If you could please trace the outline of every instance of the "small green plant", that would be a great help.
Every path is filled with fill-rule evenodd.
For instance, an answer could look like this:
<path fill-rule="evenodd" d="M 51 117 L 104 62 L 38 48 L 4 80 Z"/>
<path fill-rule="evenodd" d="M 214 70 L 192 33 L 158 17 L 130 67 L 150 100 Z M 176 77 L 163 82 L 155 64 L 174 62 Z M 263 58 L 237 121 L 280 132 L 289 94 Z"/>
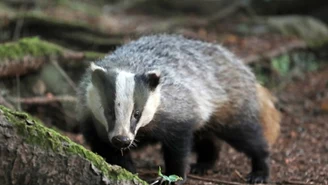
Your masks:
<path fill-rule="evenodd" d="M 290 70 L 291 66 L 291 61 L 289 55 L 285 54 L 285 55 L 280 56 L 272 59 L 271 62 L 272 68 L 279 72 L 280 75 L 285 76 L 287 75 Z"/>
<path fill-rule="evenodd" d="M 174 182 L 176 182 L 180 180 L 183 180 L 183 178 L 176 175 L 171 175 L 167 176 L 162 174 L 161 170 L 161 166 L 160 168 L 159 166 L 158 175 L 160 178 L 161 179 L 157 180 L 150 185 L 153 185 L 159 182 L 160 181 L 159 185 L 160 184 L 164 184 L 162 183 L 168 182 L 168 184 L 170 184 Z"/>

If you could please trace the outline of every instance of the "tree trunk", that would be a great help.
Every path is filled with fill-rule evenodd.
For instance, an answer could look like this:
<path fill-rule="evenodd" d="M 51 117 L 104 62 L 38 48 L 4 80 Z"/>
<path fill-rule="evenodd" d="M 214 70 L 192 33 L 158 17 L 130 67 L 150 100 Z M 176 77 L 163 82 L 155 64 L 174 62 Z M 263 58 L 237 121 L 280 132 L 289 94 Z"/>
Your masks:
<path fill-rule="evenodd" d="M 62 136 L 56 132 L 43 126 L 42 124 L 26 115 L 28 114 L 15 112 L 0 105 L 0 185 L 34 185 L 38 184 L 47 185 L 54 184 L 58 185 L 75 184 L 83 185 L 104 184 L 112 184 L 110 185 L 121 184 L 131 185 L 140 184 L 147 184 L 136 176 L 117 166 L 108 165 L 101 157 L 87 150 L 81 146 L 72 142 L 66 137 Z"/>

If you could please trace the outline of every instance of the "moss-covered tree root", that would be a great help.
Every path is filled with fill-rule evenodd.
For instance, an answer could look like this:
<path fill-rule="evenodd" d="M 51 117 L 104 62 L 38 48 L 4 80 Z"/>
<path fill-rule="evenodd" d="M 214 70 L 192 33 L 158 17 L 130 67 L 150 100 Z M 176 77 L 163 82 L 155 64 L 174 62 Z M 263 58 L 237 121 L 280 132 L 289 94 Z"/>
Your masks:
<path fill-rule="evenodd" d="M 146 185 L 147 183 L 141 180 L 136 176 L 118 166 L 113 166 L 109 165 L 99 156 L 86 149 L 54 131 L 45 127 L 37 120 L 24 113 L 13 111 L 0 105 L 0 185 L 10 185 L 17 184 L 21 185 L 32 184 L 41 184 L 45 185 L 56 184 L 79 184 L 83 185 L 100 184 L 112 184 L 110 185 L 120 184 L 131 185 L 142 184 Z"/>

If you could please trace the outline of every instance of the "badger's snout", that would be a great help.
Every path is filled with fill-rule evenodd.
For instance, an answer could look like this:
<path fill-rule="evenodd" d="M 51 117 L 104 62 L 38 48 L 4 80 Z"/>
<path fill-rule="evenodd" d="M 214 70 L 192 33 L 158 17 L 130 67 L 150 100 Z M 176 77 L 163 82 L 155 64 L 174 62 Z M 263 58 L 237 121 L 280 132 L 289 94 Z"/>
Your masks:
<path fill-rule="evenodd" d="M 126 148 L 130 145 L 131 141 L 132 140 L 128 137 L 121 135 L 117 135 L 119 136 L 115 136 L 111 139 L 111 143 L 112 143 L 114 147 L 121 149 L 122 148 Z"/>

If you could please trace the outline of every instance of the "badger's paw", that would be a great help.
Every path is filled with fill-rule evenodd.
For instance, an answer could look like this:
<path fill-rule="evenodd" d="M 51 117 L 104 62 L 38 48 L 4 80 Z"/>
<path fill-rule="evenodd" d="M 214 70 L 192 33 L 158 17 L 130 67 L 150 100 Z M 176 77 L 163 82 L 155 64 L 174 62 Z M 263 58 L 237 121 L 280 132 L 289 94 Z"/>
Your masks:
<path fill-rule="evenodd" d="M 266 173 L 259 171 L 255 172 L 251 172 L 247 177 L 247 182 L 251 184 L 266 183 L 267 183 L 268 175 Z"/>

